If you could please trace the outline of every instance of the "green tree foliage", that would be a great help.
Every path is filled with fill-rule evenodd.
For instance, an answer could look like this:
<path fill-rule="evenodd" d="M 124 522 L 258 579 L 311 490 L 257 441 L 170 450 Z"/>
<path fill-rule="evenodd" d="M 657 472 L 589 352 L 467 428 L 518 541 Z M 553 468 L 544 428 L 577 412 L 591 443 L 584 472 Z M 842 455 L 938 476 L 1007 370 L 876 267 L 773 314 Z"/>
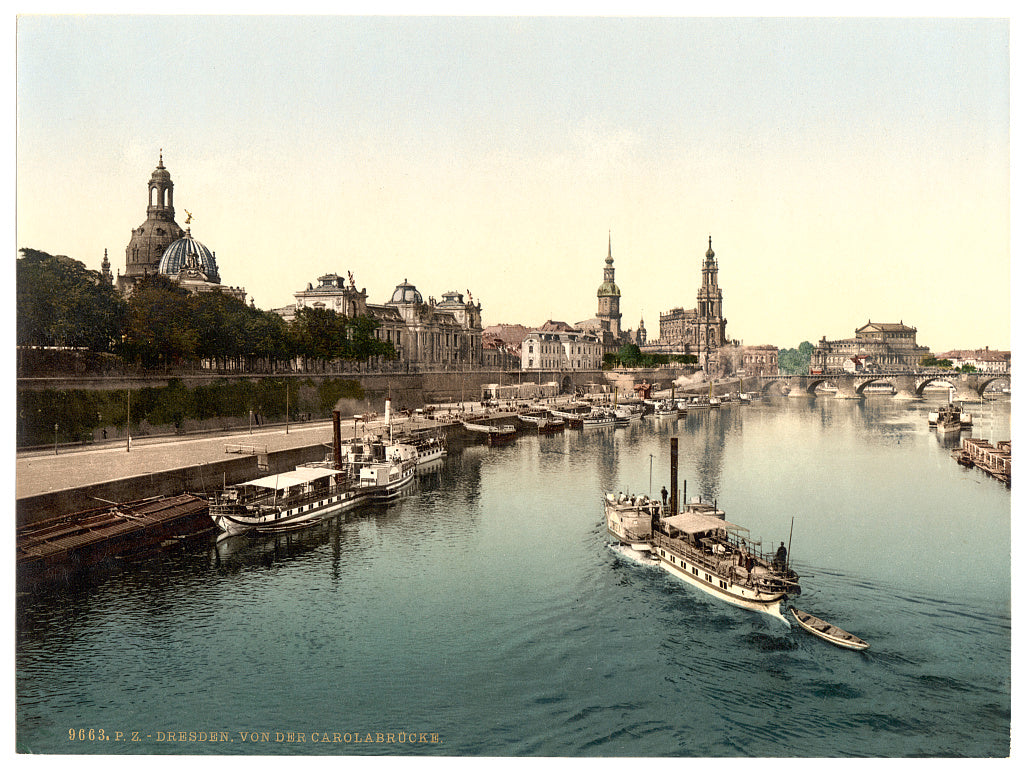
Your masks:
<path fill-rule="evenodd" d="M 325 309 L 299 308 L 291 325 L 274 312 L 264 312 L 219 291 L 190 294 L 162 274 L 143 277 L 126 301 L 94 271 L 88 270 L 81 262 L 24 248 L 17 262 L 17 324 L 19 345 L 77 347 L 100 351 L 114 351 L 133 364 L 166 369 L 204 361 L 219 370 L 255 371 L 263 367 L 271 370 L 299 355 L 324 365 L 341 360 L 358 362 L 398 357 L 393 343 L 378 339 L 379 323 L 368 316 L 350 318 Z"/>
<path fill-rule="evenodd" d="M 127 322 L 124 334 L 123 350 L 128 359 L 147 367 L 158 366 L 168 367 L 196 357 L 199 344 L 199 333 L 193 317 L 189 294 L 162 275 L 152 275 L 138 282 L 129 300 Z"/>
<path fill-rule="evenodd" d="M 626 343 L 621 346 L 618 353 L 619 364 L 624 367 L 637 367 L 641 364 L 642 356 L 641 351 L 637 345 L 632 343 Z"/>
<path fill-rule="evenodd" d="M 220 420 L 227 426 L 245 426 L 250 410 L 264 421 L 283 422 L 287 414 L 293 421 L 302 414 L 327 418 L 339 399 L 365 400 L 364 390 L 358 381 L 338 378 L 323 379 L 316 382 L 306 379 L 265 378 L 237 381 L 219 380 L 211 384 L 189 387 L 179 380 L 170 378 L 166 387 L 152 387 L 131 390 L 130 415 L 133 436 L 138 434 L 143 422 L 163 432 L 186 430 L 189 422 Z M 55 434 L 60 443 L 91 441 L 101 428 L 114 428 L 123 434 L 128 418 L 128 394 L 126 390 L 95 390 L 61 389 L 57 390 L 18 390 L 16 428 L 18 446 L 53 445 Z"/>
<path fill-rule="evenodd" d="M 618 353 L 605 353 L 603 360 L 603 367 L 606 371 L 617 367 L 636 368 L 653 368 L 674 363 L 688 365 L 692 365 L 698 362 L 697 356 L 686 354 L 642 353 L 636 344 L 627 343 L 621 347 Z"/>
<path fill-rule="evenodd" d="M 782 374 L 808 374 L 812 353 L 813 355 L 814 347 L 809 341 L 804 341 L 796 349 L 780 349 L 778 359 L 779 369 Z"/>
<path fill-rule="evenodd" d="M 392 359 L 398 356 L 392 343 L 379 340 L 375 335 L 380 323 L 368 317 L 348 318 L 331 310 L 305 307 L 297 310 L 291 328 L 291 334 L 296 354 L 322 363 L 338 359 L 353 361 L 364 361 L 376 357 Z"/>
<path fill-rule="evenodd" d="M 123 301 L 112 286 L 104 282 L 100 273 L 86 268 L 82 262 L 63 256 L 53 256 L 35 249 L 23 248 L 17 261 L 16 282 L 17 344 L 23 346 L 79 347 L 102 352 L 110 352 L 120 337 L 125 310 Z"/>
<path fill-rule="evenodd" d="M 926 368 L 952 369 L 952 362 L 948 359 L 938 359 L 933 356 L 926 356 L 919 361 L 919 366 Z"/>

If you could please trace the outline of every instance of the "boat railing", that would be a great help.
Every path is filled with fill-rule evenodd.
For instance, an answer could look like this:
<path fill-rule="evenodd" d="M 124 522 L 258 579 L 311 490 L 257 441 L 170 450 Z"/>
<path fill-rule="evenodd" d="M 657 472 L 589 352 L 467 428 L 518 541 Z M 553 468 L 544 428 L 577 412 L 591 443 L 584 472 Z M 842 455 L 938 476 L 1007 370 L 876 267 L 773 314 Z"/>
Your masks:
<path fill-rule="evenodd" d="M 255 492 L 241 493 L 236 489 L 229 489 L 214 495 L 211 502 L 211 507 L 284 507 L 288 508 L 300 506 L 319 501 L 325 498 L 346 492 L 352 488 L 351 482 L 347 478 L 341 482 L 312 488 L 308 490 L 282 496 L 275 491 L 262 490 Z M 345 476 L 344 471 L 339 471 L 339 475 Z"/>
<path fill-rule="evenodd" d="M 735 582 L 753 586 L 760 585 L 771 586 L 776 580 L 783 582 L 782 578 L 776 576 L 772 558 L 765 555 L 755 547 L 741 544 L 733 540 L 717 538 L 698 539 L 699 546 L 681 537 L 671 537 L 662 532 L 656 532 L 652 536 L 652 541 L 655 546 L 665 548 L 684 557 L 693 564 L 721 576 L 732 576 Z M 761 568 L 760 572 L 754 572 L 755 568 Z"/>

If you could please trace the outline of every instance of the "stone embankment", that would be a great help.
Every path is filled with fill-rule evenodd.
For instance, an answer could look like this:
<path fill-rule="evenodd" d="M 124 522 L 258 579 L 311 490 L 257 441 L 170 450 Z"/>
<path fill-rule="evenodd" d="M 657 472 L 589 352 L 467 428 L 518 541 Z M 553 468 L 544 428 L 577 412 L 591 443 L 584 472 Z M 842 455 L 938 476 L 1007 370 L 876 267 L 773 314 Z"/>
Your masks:
<path fill-rule="evenodd" d="M 163 437 L 113 441 L 65 450 L 40 450 L 18 453 L 16 465 L 16 525 L 20 527 L 50 517 L 86 510 L 100 505 L 185 492 L 209 494 L 226 485 L 265 475 L 284 472 L 304 463 L 322 460 L 329 455 L 332 438 L 332 422 L 318 421 L 300 425 L 261 427 L 249 432 L 244 431 L 195 437 Z M 514 417 L 513 406 L 483 407 L 478 402 L 441 407 L 426 418 L 417 412 L 395 416 L 392 427 L 394 433 L 435 429 L 445 434 L 449 447 L 478 442 L 478 438 L 462 429 L 462 416 L 473 415 L 477 421 L 508 421 Z M 386 433 L 383 416 L 376 414 L 342 417 L 341 432 L 344 440 Z"/>

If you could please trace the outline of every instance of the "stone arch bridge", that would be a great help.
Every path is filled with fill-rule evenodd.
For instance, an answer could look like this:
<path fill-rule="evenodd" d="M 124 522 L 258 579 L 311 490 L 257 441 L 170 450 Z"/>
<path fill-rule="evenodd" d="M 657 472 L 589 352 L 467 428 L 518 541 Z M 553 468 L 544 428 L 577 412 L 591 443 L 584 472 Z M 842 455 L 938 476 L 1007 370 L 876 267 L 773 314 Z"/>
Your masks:
<path fill-rule="evenodd" d="M 790 396 L 813 395 L 825 382 L 836 388 L 836 398 L 856 399 L 863 396 L 865 388 L 871 385 L 891 385 L 894 389 L 894 398 L 911 400 L 923 398 L 923 389 L 936 382 L 943 382 L 952 385 L 959 399 L 978 400 L 991 385 L 998 383 L 1010 387 L 1010 374 L 972 373 L 962 373 L 943 371 L 923 371 L 919 372 L 897 372 L 829 373 L 814 375 L 785 375 L 760 377 L 762 391 L 787 388 Z"/>

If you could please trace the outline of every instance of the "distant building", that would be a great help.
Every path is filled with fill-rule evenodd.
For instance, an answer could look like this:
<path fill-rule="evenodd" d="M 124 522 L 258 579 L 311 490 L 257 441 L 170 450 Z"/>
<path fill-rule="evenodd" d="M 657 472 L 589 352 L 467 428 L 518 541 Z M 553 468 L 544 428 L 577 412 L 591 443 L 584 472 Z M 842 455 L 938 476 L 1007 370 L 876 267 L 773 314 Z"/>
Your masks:
<path fill-rule="evenodd" d="M 742 346 L 741 351 L 741 365 L 744 375 L 757 376 L 775 376 L 779 375 L 778 364 L 779 349 L 772 345 L 760 345 L 758 346 Z"/>
<path fill-rule="evenodd" d="M 214 252 L 193 237 L 189 228 L 183 231 L 176 222 L 173 204 L 173 184 L 168 170 L 164 167 L 161 152 L 158 164 L 149 181 L 147 215 L 143 224 L 133 231 L 126 252 L 126 268 L 124 276 L 118 273 L 116 284 L 119 291 L 126 296 L 132 292 L 140 279 L 157 274 L 165 275 L 182 287 L 194 293 L 217 291 L 244 301 L 246 297 L 245 288 L 222 286 Z M 105 252 L 103 273 L 110 274 Z M 188 211 L 186 223 L 192 221 Z"/>
<path fill-rule="evenodd" d="M 611 246 L 611 237 L 609 232 L 608 251 L 605 261 L 603 281 L 597 289 L 597 313 L 595 317 L 578 322 L 571 328 L 580 331 L 588 331 L 601 342 L 604 353 L 617 352 L 624 343 L 634 343 L 632 331 L 628 330 L 624 332 L 621 327 L 621 312 L 620 308 L 621 290 L 615 282 L 615 272 Z"/>
<path fill-rule="evenodd" d="M 936 355 L 937 359 L 949 359 L 954 368 L 961 368 L 966 365 L 973 366 L 978 372 L 987 373 L 1009 373 L 1011 369 L 1011 351 L 990 350 L 986 347 L 982 349 L 970 350 L 955 350 Z"/>
<path fill-rule="evenodd" d="M 101 278 L 103 283 L 107 285 L 113 285 L 114 280 L 111 271 L 111 266 L 106 249 L 104 249 L 104 256 L 101 265 Z"/>
<path fill-rule="evenodd" d="M 482 332 L 483 364 L 484 368 L 507 370 L 521 368 L 521 345 L 523 340 L 529 332 L 529 328 L 515 324 L 499 324 L 484 328 Z"/>
<path fill-rule="evenodd" d="M 916 344 L 917 329 L 901 323 L 869 323 L 855 330 L 855 338 L 829 341 L 824 336 L 815 347 L 811 357 L 810 368 L 826 371 L 842 371 L 847 361 L 855 357 L 861 358 L 868 357 L 874 369 L 885 371 L 911 371 L 920 368 L 920 360 L 931 355 L 929 348 Z"/>
<path fill-rule="evenodd" d="M 697 305 L 694 309 L 676 308 L 660 315 L 658 339 L 646 345 L 645 351 L 670 352 L 701 355 L 702 364 L 709 361 L 716 350 L 729 343 L 726 337 L 726 319 L 723 313 L 723 294 L 718 282 L 718 265 L 709 235 L 709 244 L 702 267 L 702 282 L 697 294 Z"/>
<path fill-rule="evenodd" d="M 330 310 L 347 317 L 368 317 L 378 322 L 377 337 L 392 344 L 397 352 L 399 365 L 418 370 L 451 370 L 480 367 L 483 363 L 481 304 L 472 302 L 472 295 L 467 302 L 462 293 L 451 291 L 444 293 L 440 302 L 431 297 L 426 303 L 416 287 L 405 280 L 396 287 L 390 300 L 384 304 L 368 304 L 366 289 L 357 290 L 352 273 L 348 272 L 348 285 L 340 274 L 331 273 L 320 276 L 317 285 L 308 284 L 306 289 L 295 293 L 295 304 L 275 311 L 287 320 L 293 319 L 298 310 L 305 308 Z"/>
<path fill-rule="evenodd" d="M 874 370 L 873 360 L 870 355 L 854 355 L 843 361 L 842 369 L 848 373 L 861 373 L 867 371 Z"/>
<path fill-rule="evenodd" d="M 521 345 L 521 366 L 523 370 L 593 370 L 601 368 L 604 351 L 603 343 L 594 333 L 571 328 L 564 323 L 555 323 L 549 320 L 544 326 L 527 334 Z"/>

